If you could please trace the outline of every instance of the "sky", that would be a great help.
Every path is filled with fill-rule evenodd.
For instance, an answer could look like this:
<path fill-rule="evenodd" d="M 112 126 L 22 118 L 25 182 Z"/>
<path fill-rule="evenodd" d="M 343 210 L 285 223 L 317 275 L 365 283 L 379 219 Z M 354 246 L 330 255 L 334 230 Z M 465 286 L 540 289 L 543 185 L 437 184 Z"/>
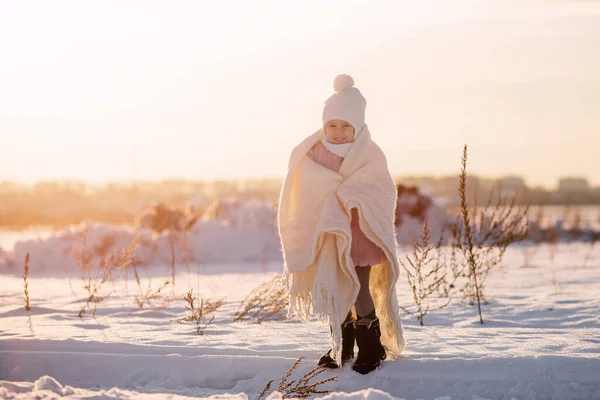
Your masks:
<path fill-rule="evenodd" d="M 486 176 L 522 175 L 530 185 L 555 186 L 559 176 L 586 176 L 593 185 L 600 185 L 600 1 L 514 1 L 508 0 L 452 1 L 239 1 L 184 1 L 20 2 L 0 1 L 0 180 L 35 181 L 73 179 L 94 182 L 138 180 L 283 177 L 291 148 L 320 127 L 323 103 L 333 92 L 333 79 L 340 73 L 350 74 L 367 100 L 366 120 L 374 139 L 385 152 L 393 175 L 446 175 L 458 172 L 463 144 L 469 145 L 469 172 Z"/>

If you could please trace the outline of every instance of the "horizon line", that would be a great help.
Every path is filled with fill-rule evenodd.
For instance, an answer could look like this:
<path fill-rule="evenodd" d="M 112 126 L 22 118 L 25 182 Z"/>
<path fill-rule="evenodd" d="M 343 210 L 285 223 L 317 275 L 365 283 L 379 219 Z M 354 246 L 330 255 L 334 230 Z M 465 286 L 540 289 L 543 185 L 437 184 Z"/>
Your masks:
<path fill-rule="evenodd" d="M 268 181 L 281 181 L 286 177 L 283 175 L 269 175 L 260 177 L 250 176 L 242 177 L 229 176 L 208 178 L 166 177 L 155 179 L 124 179 L 88 180 L 76 178 L 42 179 L 31 181 L 12 179 L 0 178 L 0 185 L 4 185 L 8 184 L 23 187 L 33 187 L 39 184 L 53 183 L 58 184 L 64 184 L 71 183 L 82 184 L 86 186 L 107 186 L 113 184 L 121 185 L 142 184 L 186 183 L 234 183 Z M 600 189 L 600 182 L 591 181 L 587 176 L 578 174 L 573 174 L 556 177 L 554 185 L 536 184 L 532 185 L 527 182 L 527 176 L 516 174 L 509 174 L 497 176 L 483 175 L 472 173 L 468 177 L 482 180 L 497 181 L 505 179 L 521 179 L 526 187 L 533 188 L 556 189 L 560 181 L 566 179 L 584 179 L 588 184 L 591 189 Z M 391 174 L 393 179 L 398 183 L 397 181 L 403 179 L 443 179 L 455 177 L 458 178 L 459 172 L 455 174 Z"/>

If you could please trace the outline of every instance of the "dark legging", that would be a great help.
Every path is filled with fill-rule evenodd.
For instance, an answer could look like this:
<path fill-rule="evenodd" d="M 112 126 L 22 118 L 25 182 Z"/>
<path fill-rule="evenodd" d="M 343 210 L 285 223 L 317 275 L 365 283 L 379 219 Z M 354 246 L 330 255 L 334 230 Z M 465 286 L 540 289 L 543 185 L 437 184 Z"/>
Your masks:
<path fill-rule="evenodd" d="M 371 269 L 371 266 L 357 266 L 356 269 L 360 285 L 360 288 L 357 299 L 355 303 L 355 308 L 357 316 L 364 317 L 371 313 L 375 309 L 374 304 L 369 289 L 369 281 Z"/>

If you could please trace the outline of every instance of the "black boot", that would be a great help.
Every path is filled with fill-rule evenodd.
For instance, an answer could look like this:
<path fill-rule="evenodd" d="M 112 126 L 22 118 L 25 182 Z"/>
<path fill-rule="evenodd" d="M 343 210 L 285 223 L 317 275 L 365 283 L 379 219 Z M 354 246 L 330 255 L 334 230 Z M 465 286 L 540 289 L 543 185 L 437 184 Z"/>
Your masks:
<path fill-rule="evenodd" d="M 355 333 L 355 329 L 350 313 L 348 317 L 341 327 L 342 335 L 342 365 L 346 362 L 354 358 Z M 339 367 L 338 363 L 334 360 L 331 354 L 332 350 L 331 349 L 319 359 L 318 365 L 333 369 Z"/>
<path fill-rule="evenodd" d="M 372 371 L 375 370 L 386 357 L 386 352 L 380 342 L 381 332 L 378 318 L 370 321 L 361 320 L 357 323 L 355 329 L 356 340 L 358 345 L 359 350 L 357 359 L 353 366 L 353 370 L 362 374 L 367 374 Z M 364 321 L 368 323 L 360 323 Z"/>

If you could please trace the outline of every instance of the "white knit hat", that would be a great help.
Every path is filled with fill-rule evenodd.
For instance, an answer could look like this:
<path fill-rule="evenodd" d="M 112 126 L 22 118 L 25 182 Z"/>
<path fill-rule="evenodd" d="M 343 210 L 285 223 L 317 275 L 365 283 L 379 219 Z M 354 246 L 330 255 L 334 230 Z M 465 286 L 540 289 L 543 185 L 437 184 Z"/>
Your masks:
<path fill-rule="evenodd" d="M 334 81 L 334 88 L 336 92 L 326 101 L 323 111 L 323 127 L 328 121 L 335 120 L 343 120 L 348 122 L 354 127 L 356 135 L 360 132 L 365 122 L 365 117 L 366 101 L 359 90 L 354 87 L 354 81 L 352 77 L 345 74 L 337 76 Z"/>

